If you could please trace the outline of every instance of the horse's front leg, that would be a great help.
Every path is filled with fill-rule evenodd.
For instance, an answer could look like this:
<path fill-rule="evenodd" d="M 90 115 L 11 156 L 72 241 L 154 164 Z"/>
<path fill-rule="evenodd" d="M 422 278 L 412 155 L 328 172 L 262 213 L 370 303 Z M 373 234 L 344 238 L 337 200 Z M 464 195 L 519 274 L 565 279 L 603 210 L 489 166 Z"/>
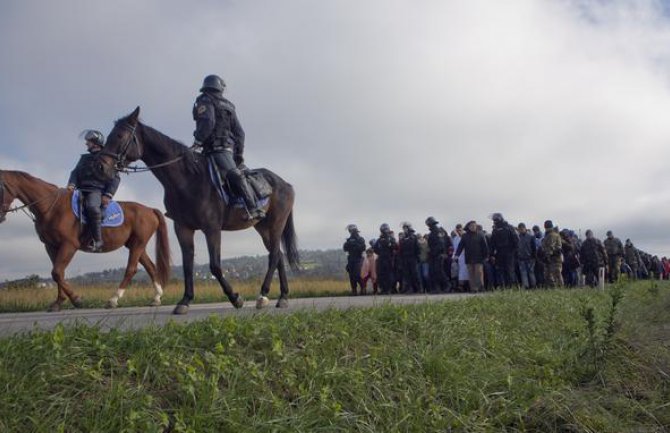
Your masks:
<path fill-rule="evenodd" d="M 182 255 L 182 260 L 184 279 L 184 293 L 183 297 L 178 303 L 173 311 L 173 314 L 187 314 L 190 302 L 194 299 L 193 272 L 194 262 L 194 230 L 175 222 L 174 225 L 175 232 L 179 243 Z"/>
<path fill-rule="evenodd" d="M 231 303 L 237 308 L 241 308 L 244 304 L 244 300 L 238 293 L 234 292 L 232 287 L 228 281 L 224 278 L 220 262 L 221 232 L 219 228 L 212 228 L 214 229 L 204 231 L 206 238 L 209 256 L 210 272 L 214 275 Z"/>
<path fill-rule="evenodd" d="M 57 299 L 49 306 L 47 311 L 52 312 L 60 311 L 62 304 L 66 297 L 70 299 L 71 303 L 77 308 L 81 308 L 82 305 L 80 297 L 70 290 L 69 286 L 66 281 L 64 276 L 65 270 L 72 259 L 77 250 L 73 245 L 65 244 L 61 244 L 56 246 L 50 245 L 46 245 L 47 252 L 52 262 L 52 272 L 51 270 L 52 279 L 56 282 L 58 289 Z"/>

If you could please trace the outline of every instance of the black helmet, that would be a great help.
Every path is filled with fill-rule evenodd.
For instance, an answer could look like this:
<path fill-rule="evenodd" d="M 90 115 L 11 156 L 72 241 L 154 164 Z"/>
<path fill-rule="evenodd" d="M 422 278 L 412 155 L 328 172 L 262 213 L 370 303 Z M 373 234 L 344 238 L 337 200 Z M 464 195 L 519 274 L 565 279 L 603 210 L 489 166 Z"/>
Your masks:
<path fill-rule="evenodd" d="M 430 227 L 438 224 L 438 222 L 434 217 L 430 216 L 425 220 L 425 224 Z"/>
<path fill-rule="evenodd" d="M 390 226 L 386 223 L 382 223 L 380 227 L 380 232 L 382 233 L 386 233 L 390 232 Z"/>
<path fill-rule="evenodd" d="M 346 228 L 348 232 L 353 233 L 353 232 L 357 232 L 359 231 L 356 225 L 354 224 L 348 224 Z"/>
<path fill-rule="evenodd" d="M 89 141 L 99 146 L 104 146 L 105 139 L 103 134 L 99 131 L 95 130 L 84 130 L 80 135 L 80 137 L 83 137 L 85 141 L 89 142 Z"/>
<path fill-rule="evenodd" d="M 225 83 L 222 78 L 217 75 L 209 75 L 204 78 L 202 86 L 200 90 L 201 92 L 207 90 L 207 89 L 216 91 L 217 92 L 223 92 L 225 88 Z"/>

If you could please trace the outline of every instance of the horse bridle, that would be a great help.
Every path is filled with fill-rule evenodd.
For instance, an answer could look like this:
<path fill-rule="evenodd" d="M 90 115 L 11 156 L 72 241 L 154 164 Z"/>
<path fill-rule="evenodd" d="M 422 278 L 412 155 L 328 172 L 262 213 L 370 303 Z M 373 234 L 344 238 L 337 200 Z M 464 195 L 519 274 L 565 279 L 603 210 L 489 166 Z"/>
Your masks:
<path fill-rule="evenodd" d="M 123 123 L 118 126 L 130 131 L 130 135 L 122 147 L 120 153 L 113 153 L 106 150 L 102 150 L 101 153 L 102 155 L 106 155 L 114 158 L 115 162 L 115 170 L 120 171 L 124 171 L 126 164 L 126 159 L 131 145 L 135 143 L 135 148 L 138 149 L 139 145 L 137 140 L 136 131 L 137 125 L 131 125 L 128 123 Z"/>

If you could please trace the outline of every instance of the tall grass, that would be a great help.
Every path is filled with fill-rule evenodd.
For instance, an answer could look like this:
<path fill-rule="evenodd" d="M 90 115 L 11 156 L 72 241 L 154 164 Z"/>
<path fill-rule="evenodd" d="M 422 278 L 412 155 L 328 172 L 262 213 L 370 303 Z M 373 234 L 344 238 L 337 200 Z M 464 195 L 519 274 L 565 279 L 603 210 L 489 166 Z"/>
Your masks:
<path fill-rule="evenodd" d="M 201 322 L 130 332 L 113 331 L 105 333 L 95 328 L 81 326 L 0 339 L 0 432 L 479 432 L 522 431 L 545 432 L 662 432 L 670 427 L 670 288 L 645 282 L 620 288 L 622 296 L 614 306 L 615 292 L 589 289 L 527 292 L 510 291 L 454 302 L 368 309 L 332 310 L 320 313 L 301 311 L 282 316 L 271 315 L 214 317 Z M 599 354 L 595 368 L 589 350 Z"/>
<path fill-rule="evenodd" d="M 57 295 L 57 288 L 40 289 L 34 288 L 0 290 L 0 312 L 14 312 L 46 310 L 47 306 L 55 300 Z M 341 296 L 351 293 L 347 283 L 343 280 L 329 279 L 325 280 L 306 278 L 296 278 L 289 281 L 290 291 L 290 296 L 297 297 L 332 296 Z M 91 286 L 73 286 L 74 291 L 81 297 L 85 308 L 102 308 L 108 299 L 114 295 L 117 286 L 110 284 Z M 148 305 L 153 298 L 155 292 L 150 283 L 132 284 L 126 291 L 124 296 L 119 302 L 119 306 L 141 306 Z M 217 282 L 199 282 L 195 285 L 195 302 L 201 303 L 222 302 L 228 302 Z M 261 280 L 233 282 L 233 287 L 247 299 L 254 299 L 260 294 Z M 183 297 L 183 284 L 179 282 L 171 282 L 164 290 L 163 305 L 174 304 Z M 270 296 L 279 296 L 279 282 L 275 280 L 272 285 Z M 72 307 L 66 302 L 63 307 Z"/>

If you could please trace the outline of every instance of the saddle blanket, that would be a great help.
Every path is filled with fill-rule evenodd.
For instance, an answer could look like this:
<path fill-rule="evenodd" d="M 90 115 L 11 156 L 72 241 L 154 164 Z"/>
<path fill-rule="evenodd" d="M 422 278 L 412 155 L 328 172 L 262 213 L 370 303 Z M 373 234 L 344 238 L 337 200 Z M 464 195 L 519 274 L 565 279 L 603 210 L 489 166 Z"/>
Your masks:
<path fill-rule="evenodd" d="M 231 198 L 224 187 L 219 176 L 217 171 L 211 158 L 208 158 L 208 168 L 211 180 L 217 191 L 226 204 L 230 205 Z M 243 198 L 239 196 L 232 196 L 232 206 L 239 208 L 244 208 L 245 204 Z M 269 201 L 269 196 L 258 199 L 258 197 L 256 202 L 258 207 L 264 207 Z"/>
<path fill-rule="evenodd" d="M 102 227 L 118 227 L 122 225 L 124 221 L 124 214 L 120 205 L 115 201 L 110 201 L 105 211 L 104 219 L 102 222 Z M 80 190 L 75 190 L 72 196 L 71 205 L 74 215 L 78 218 L 80 214 L 79 210 L 80 204 L 79 198 L 80 196 Z M 81 213 L 83 223 L 86 224 L 86 217 L 84 212 Z"/>

